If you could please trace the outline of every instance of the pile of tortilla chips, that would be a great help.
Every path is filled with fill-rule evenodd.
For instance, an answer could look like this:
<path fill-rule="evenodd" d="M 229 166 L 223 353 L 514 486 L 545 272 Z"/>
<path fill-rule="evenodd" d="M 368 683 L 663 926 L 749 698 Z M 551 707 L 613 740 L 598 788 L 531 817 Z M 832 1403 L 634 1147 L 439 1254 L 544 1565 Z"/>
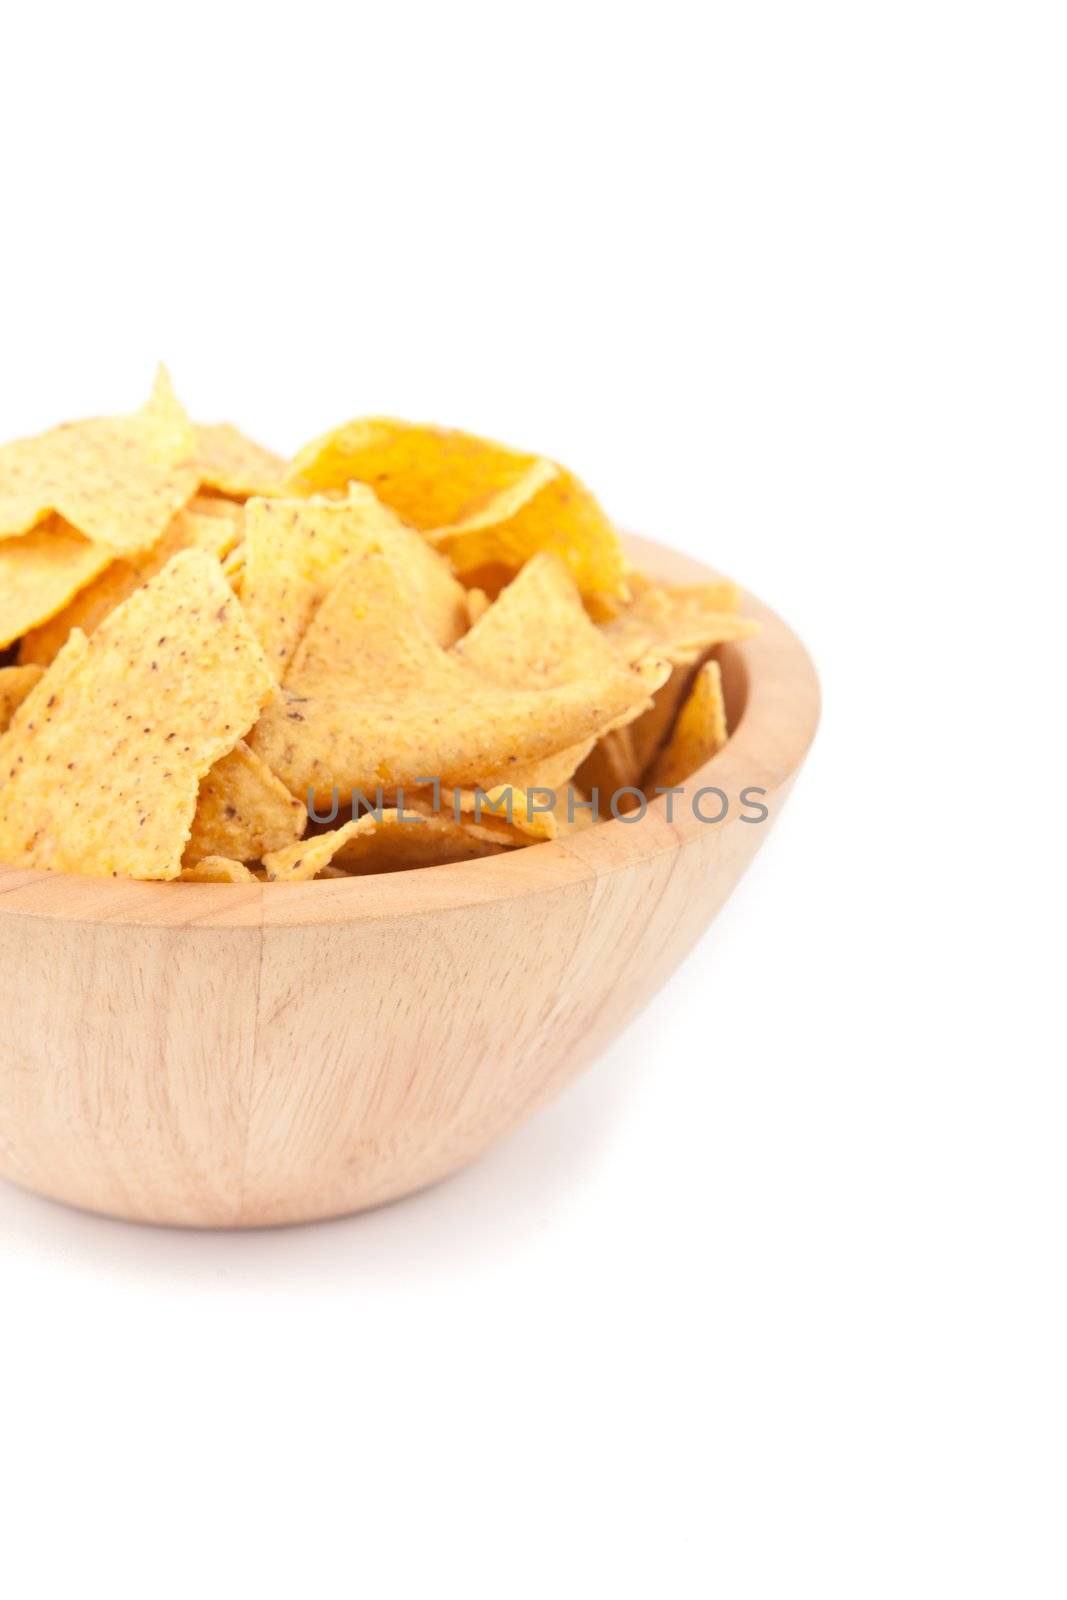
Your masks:
<path fill-rule="evenodd" d="M 150 400 L 133 416 L 74 422 L 0 448 L 0 863 L 64 872 L 149 880 L 291 881 L 437 865 L 513 850 L 593 824 L 592 793 L 605 817 L 618 790 L 679 783 L 720 749 L 728 734 L 716 646 L 752 633 L 730 583 L 664 588 L 628 569 L 616 531 L 585 486 L 558 464 L 455 431 L 377 418 L 349 423 L 310 443 L 288 464 L 229 426 L 191 424 L 161 368 Z"/>

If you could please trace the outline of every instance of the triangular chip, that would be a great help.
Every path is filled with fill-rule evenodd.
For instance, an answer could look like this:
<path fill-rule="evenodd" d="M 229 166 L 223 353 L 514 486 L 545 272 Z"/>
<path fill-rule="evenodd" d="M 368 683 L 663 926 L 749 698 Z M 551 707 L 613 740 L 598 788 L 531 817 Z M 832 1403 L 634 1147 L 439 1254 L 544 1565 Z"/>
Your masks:
<path fill-rule="evenodd" d="M 649 789 L 680 785 L 723 748 L 727 739 L 727 722 L 720 667 L 716 661 L 708 661 L 700 668 L 665 748 L 654 762 L 649 781 Z"/>
<path fill-rule="evenodd" d="M 74 627 L 90 635 L 111 612 L 139 587 L 163 568 L 174 555 L 185 549 L 200 549 L 221 560 L 239 537 L 239 523 L 187 509 L 178 512 L 152 550 L 143 554 L 114 560 L 91 582 L 79 591 L 73 600 L 47 622 L 27 632 L 20 645 L 19 660 L 23 663 L 51 664 Z M 0 543 L 0 563 L 6 547 Z"/>
<path fill-rule="evenodd" d="M 508 684 L 557 685 L 578 677 L 616 670 L 619 659 L 604 636 L 585 611 L 576 582 L 561 560 L 551 553 L 535 554 L 456 646 L 456 653 L 486 676 Z"/>
<path fill-rule="evenodd" d="M 247 614 L 281 682 L 284 678 L 307 626 L 342 566 L 354 555 L 370 550 L 386 551 L 403 578 L 409 592 L 404 609 L 416 608 L 440 643 L 451 644 L 467 627 L 466 594 L 445 563 L 414 531 L 406 527 L 365 487 L 355 486 L 343 500 L 254 499 L 248 502 L 241 596 Z"/>
<path fill-rule="evenodd" d="M 411 608 L 404 586 L 386 557 L 374 551 L 349 562 L 315 615 L 287 675 L 286 691 L 266 712 L 249 741 L 293 792 L 302 797 L 312 788 L 317 800 L 356 788 L 369 795 L 377 788 L 439 780 L 443 785 L 468 787 L 489 774 L 500 776 L 595 736 L 621 717 L 639 713 L 664 675 L 666 668 L 623 669 L 618 662 L 555 685 L 522 680 L 514 687 L 490 676 L 458 651 L 444 651 Z"/>
<path fill-rule="evenodd" d="M 281 458 L 247 438 L 233 424 L 221 423 L 213 425 L 194 424 L 197 464 L 201 483 L 207 487 L 238 499 L 282 493 L 286 464 Z"/>
<path fill-rule="evenodd" d="M 661 656 L 675 666 L 695 664 L 710 648 L 725 642 L 747 638 L 758 632 L 759 624 L 736 614 L 741 595 L 735 584 L 725 581 L 672 587 L 654 586 L 644 588 L 616 618 L 604 625 L 603 633 L 622 659 L 633 662 L 650 653 Z"/>
<path fill-rule="evenodd" d="M 261 860 L 265 854 L 293 843 L 302 837 L 308 820 L 305 806 L 295 799 L 258 756 L 242 741 L 209 771 L 201 782 L 191 834 L 183 856 L 186 863 L 195 863 L 204 858 L 218 856 L 246 862 Z"/>
<path fill-rule="evenodd" d="M 515 570 L 539 550 L 553 550 L 565 561 L 585 595 L 624 595 L 624 560 L 617 534 L 589 491 L 567 470 L 547 460 L 460 431 L 384 418 L 355 420 L 319 438 L 299 452 L 292 465 L 291 482 L 305 492 L 340 488 L 353 479 L 370 485 L 405 522 L 431 535 L 463 574 L 497 562 Z"/>
<path fill-rule="evenodd" d="M 153 394 L 142 410 L 131 416 L 71 422 L 41 435 L 0 447 L 0 540 L 23 534 L 54 512 L 87 538 L 118 552 L 140 552 L 155 544 L 176 512 L 190 500 L 198 484 L 192 427 L 174 395 L 165 369 L 160 368 Z"/>
<path fill-rule="evenodd" d="M 0 733 L 4 732 L 9 725 L 15 711 L 42 676 L 42 668 L 34 665 L 17 665 L 0 668 Z"/>
<path fill-rule="evenodd" d="M 0 737 L 0 860 L 16 865 L 87 874 L 163 880 L 178 877 L 194 814 L 200 780 L 243 736 L 273 691 L 272 674 L 216 562 L 199 550 L 183 552 L 104 621 L 90 640 L 76 630 L 47 672 L 19 707 L 7 732 Z"/>
<path fill-rule="evenodd" d="M 0 649 L 7 646 L 63 610 L 73 598 L 112 563 L 112 552 L 87 540 L 55 516 L 18 538 L 0 539 Z"/>

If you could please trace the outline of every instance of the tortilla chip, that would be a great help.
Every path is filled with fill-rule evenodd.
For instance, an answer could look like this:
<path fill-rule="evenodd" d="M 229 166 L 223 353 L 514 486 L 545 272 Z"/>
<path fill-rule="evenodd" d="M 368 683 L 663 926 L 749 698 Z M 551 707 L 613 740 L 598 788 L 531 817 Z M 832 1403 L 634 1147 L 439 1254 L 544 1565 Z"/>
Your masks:
<path fill-rule="evenodd" d="M 278 850 L 302 838 L 307 822 L 305 805 L 296 800 L 255 753 L 242 741 L 209 771 L 201 782 L 191 834 L 182 859 L 188 864 L 216 855 L 244 862 L 261 860 L 267 852 Z"/>
<path fill-rule="evenodd" d="M 42 668 L 32 665 L 0 667 L 0 733 L 4 732 L 9 725 L 15 711 L 42 676 Z"/>
<path fill-rule="evenodd" d="M 543 460 L 533 463 L 520 482 L 501 491 L 482 509 L 451 525 L 436 529 L 429 536 L 435 547 L 446 553 L 460 574 L 472 573 L 496 562 L 516 570 L 538 552 L 551 551 L 566 564 L 584 595 L 597 602 L 626 595 L 622 549 L 614 527 L 589 491 L 567 470 Z"/>
<path fill-rule="evenodd" d="M 728 735 L 720 665 L 713 660 L 705 663 L 700 669 L 666 746 L 653 765 L 649 781 L 649 789 L 680 785 L 724 747 Z"/>
<path fill-rule="evenodd" d="M 405 611 L 415 606 L 441 644 L 451 644 L 467 627 L 466 594 L 444 561 L 378 501 L 371 491 L 357 484 L 343 500 L 254 499 L 247 504 L 245 562 L 241 591 L 244 610 L 282 682 L 307 626 L 341 568 L 352 556 L 371 550 L 384 551 L 403 577 L 409 592 L 403 603 Z"/>
<path fill-rule="evenodd" d="M 187 550 L 113 612 L 90 639 L 75 630 L 53 664 L 23 702 L 0 742 L 0 860 L 23 866 L 102 876 L 166 879 L 177 878 L 193 820 L 200 780 L 242 737 L 274 689 L 270 670 L 215 560 L 198 550 Z"/>
<path fill-rule="evenodd" d="M 500 676 L 504 681 L 556 684 L 610 670 L 618 658 L 603 631 L 590 620 L 574 580 L 558 558 L 546 553 L 533 557 L 457 647 L 456 652 L 491 676 Z M 577 772 L 578 786 L 588 794 L 595 785 L 605 805 L 616 788 L 637 783 L 639 773 L 626 723 L 642 712 L 647 702 L 632 705 L 601 737 L 595 748 L 586 743 L 505 780 L 513 788 L 513 816 L 516 825 L 545 837 L 555 837 L 565 810 L 565 788 Z M 560 802 L 548 813 L 529 810 L 525 790 L 552 788 Z M 482 787 L 498 795 L 494 780 L 483 780 Z M 665 664 L 654 667 L 663 679 L 669 670 Z"/>
<path fill-rule="evenodd" d="M 173 393 L 166 370 L 160 367 L 153 394 L 142 410 L 129 417 L 88 420 L 66 424 L 39 436 L 0 447 L 0 540 L 23 534 L 54 512 L 89 540 L 121 553 L 138 552 L 154 546 L 177 511 L 190 500 L 198 484 L 192 427 Z"/>
<path fill-rule="evenodd" d="M 631 724 L 628 730 L 632 744 L 634 768 L 642 776 L 665 742 L 681 705 L 686 697 L 694 677 L 693 669 L 687 666 L 673 668 L 670 676 L 653 697 L 652 706 Z"/>
<path fill-rule="evenodd" d="M 176 515 L 155 547 L 144 555 L 115 559 L 91 582 L 79 591 L 72 601 L 45 623 L 29 631 L 23 639 L 19 651 L 19 662 L 47 666 L 53 661 L 75 626 L 90 636 L 103 620 L 132 593 L 165 567 L 172 557 L 184 549 L 201 549 L 221 560 L 238 536 L 238 524 L 228 520 L 184 509 Z M 5 547 L 0 543 L 0 562 Z"/>
<path fill-rule="evenodd" d="M 509 846 L 525 842 L 512 830 L 457 822 L 450 815 L 430 812 L 406 803 L 403 809 L 383 809 L 380 819 L 371 812 L 336 829 L 263 858 L 269 881 L 306 881 L 323 872 L 335 859 L 347 874 L 393 871 L 444 864 L 498 854 Z"/>
<path fill-rule="evenodd" d="M 179 875 L 181 881 L 213 883 L 255 883 L 257 880 L 252 872 L 242 862 L 220 856 L 208 856 L 183 869 Z"/>
<path fill-rule="evenodd" d="M 653 694 L 651 706 L 627 726 L 608 732 L 597 744 L 590 757 L 578 770 L 578 783 L 589 793 L 596 788 L 601 815 L 609 815 L 611 796 L 624 788 L 639 788 L 651 762 L 665 741 L 681 703 L 694 679 L 693 669 L 688 666 L 672 668 L 669 679 Z M 633 796 L 624 796 L 617 807 L 625 814 L 637 808 L 638 802 Z"/>
<path fill-rule="evenodd" d="M 496 493 L 517 483 L 538 458 L 461 431 L 385 418 L 357 419 L 330 431 L 298 451 L 290 469 L 289 482 L 299 493 L 345 488 L 352 480 L 370 485 L 381 500 L 410 525 L 423 531 L 452 524 L 483 507 Z"/>
<path fill-rule="evenodd" d="M 201 484 L 242 501 L 254 496 L 282 495 L 286 466 L 285 461 L 247 438 L 233 424 L 222 423 L 213 425 L 194 425 L 197 464 Z"/>
<path fill-rule="evenodd" d="M 631 662 L 651 653 L 662 657 L 675 666 L 695 664 L 709 649 L 721 643 L 746 638 L 758 632 L 759 624 L 736 614 L 741 595 L 735 584 L 725 581 L 672 587 L 653 586 L 644 589 L 618 617 L 604 625 L 603 633 L 622 659 Z"/>
<path fill-rule="evenodd" d="M 539 550 L 552 549 L 568 564 L 584 594 L 625 594 L 624 561 L 617 533 L 592 496 L 569 471 L 547 460 L 460 431 L 381 418 L 360 419 L 331 431 L 300 451 L 292 464 L 290 482 L 305 492 L 342 487 L 353 480 L 368 484 L 407 523 L 429 534 L 462 574 L 501 561 L 514 571 Z"/>
<path fill-rule="evenodd" d="M 560 684 L 519 679 L 514 687 L 488 675 L 463 652 L 443 650 L 411 606 L 400 578 L 384 554 L 373 552 L 350 560 L 316 614 L 287 673 L 286 690 L 262 717 L 249 742 L 290 789 L 301 798 L 312 788 L 318 802 L 331 800 L 334 786 L 345 793 L 354 787 L 370 795 L 379 786 L 414 785 L 435 778 L 447 786 L 469 787 L 488 774 L 501 775 L 589 739 L 621 717 L 644 709 L 667 668 L 620 669 L 618 661 Z M 490 620 L 489 612 L 463 642 L 464 646 Z"/>
<path fill-rule="evenodd" d="M 574 787 L 576 804 L 585 797 L 578 784 L 571 782 L 575 775 L 573 770 L 559 783 L 514 783 L 454 791 L 458 795 L 461 813 L 481 823 L 495 816 L 507 822 L 521 835 L 526 835 L 525 843 L 551 840 L 575 830 L 584 821 L 577 808 L 573 822 L 568 815 L 568 790 Z M 511 796 L 510 808 L 506 805 L 509 792 Z"/>
<path fill-rule="evenodd" d="M 458 644 L 455 653 L 486 676 L 511 684 L 559 685 L 577 677 L 615 671 L 619 664 L 617 655 L 586 613 L 577 584 L 561 560 L 549 552 L 534 555 Z"/>
<path fill-rule="evenodd" d="M 0 648 L 5 647 L 64 609 L 75 594 L 89 584 L 112 562 L 111 552 L 87 540 L 58 518 L 52 518 L 18 538 L 0 539 Z"/>
<path fill-rule="evenodd" d="M 540 761 L 517 767 L 499 779 L 486 777 L 475 789 L 458 789 L 460 811 L 465 815 L 502 815 L 517 829 L 540 839 L 553 839 L 561 832 L 572 831 L 567 816 L 567 787 L 593 747 L 593 741 L 588 740 L 556 753 Z M 536 791 L 549 791 L 556 796 L 556 802 L 549 811 L 538 809 L 545 795 Z M 510 815 L 506 800 L 509 792 L 511 796 Z"/>

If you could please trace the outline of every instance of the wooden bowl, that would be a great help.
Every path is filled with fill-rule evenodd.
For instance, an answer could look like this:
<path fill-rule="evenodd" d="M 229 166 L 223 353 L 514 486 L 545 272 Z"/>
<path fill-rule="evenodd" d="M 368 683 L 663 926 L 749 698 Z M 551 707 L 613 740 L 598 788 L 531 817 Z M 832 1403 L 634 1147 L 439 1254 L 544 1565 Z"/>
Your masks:
<path fill-rule="evenodd" d="M 779 812 L 817 727 L 819 686 L 802 644 L 772 612 L 748 595 L 744 608 L 764 624 L 759 637 L 720 650 L 733 734 L 724 750 L 690 780 L 668 823 L 665 798 L 652 801 L 640 821 L 609 821 L 563 840 L 467 863 L 378 876 L 287 885 L 161 885 L 52 875 L 0 866 L 0 975 L 5 1000 L 0 1045 L 0 1173 L 21 1185 L 74 1205 L 129 1219 L 213 1227 L 290 1223 L 345 1214 L 401 1196 L 456 1171 L 545 1103 L 608 1045 L 680 962 L 729 895 Z M 630 550 L 641 567 L 673 582 L 706 578 L 705 567 L 636 539 Z M 689 799 L 702 784 L 721 788 L 732 802 L 725 822 L 697 821 Z M 766 789 L 767 822 L 743 822 L 737 796 L 749 785 Z"/>

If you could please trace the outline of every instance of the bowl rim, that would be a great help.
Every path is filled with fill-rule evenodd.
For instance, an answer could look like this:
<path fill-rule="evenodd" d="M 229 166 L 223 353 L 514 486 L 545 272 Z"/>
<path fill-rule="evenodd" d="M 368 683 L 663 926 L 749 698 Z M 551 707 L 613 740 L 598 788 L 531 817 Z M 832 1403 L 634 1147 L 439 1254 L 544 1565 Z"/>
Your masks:
<path fill-rule="evenodd" d="M 693 814 L 692 797 L 702 787 L 719 787 L 732 799 L 747 787 L 763 788 L 772 796 L 790 783 L 812 742 L 819 721 L 820 693 L 813 661 L 797 636 L 774 611 L 744 590 L 742 610 L 762 623 L 759 634 L 720 648 L 744 684 L 744 710 L 724 748 L 688 778 L 668 820 L 669 796 L 650 799 L 641 817 L 607 820 L 577 833 L 496 856 L 396 872 L 294 884 L 212 884 L 134 881 L 50 873 L 0 864 L 0 913 L 68 922 L 104 922 L 157 927 L 192 925 L 202 928 L 236 929 L 393 919 L 561 890 L 632 866 L 691 842 L 706 826 Z M 629 558 L 663 582 L 698 582 L 721 576 L 700 560 L 652 540 L 628 534 L 623 537 Z"/>

